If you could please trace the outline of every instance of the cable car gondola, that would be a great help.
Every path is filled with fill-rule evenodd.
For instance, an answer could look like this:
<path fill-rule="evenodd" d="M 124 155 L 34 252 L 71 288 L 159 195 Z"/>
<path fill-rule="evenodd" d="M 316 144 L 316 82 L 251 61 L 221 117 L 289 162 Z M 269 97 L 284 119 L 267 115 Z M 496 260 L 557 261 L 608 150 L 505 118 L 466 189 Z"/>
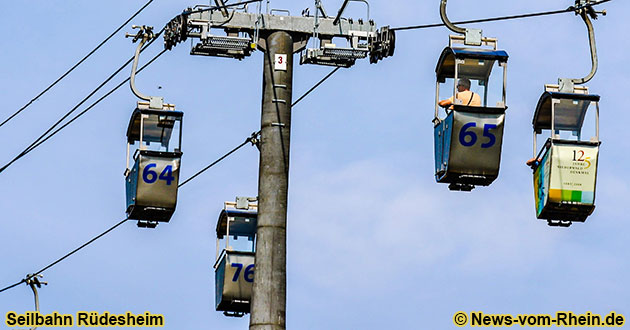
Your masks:
<path fill-rule="evenodd" d="M 449 46 L 444 49 L 439 59 L 436 69 L 436 98 L 434 123 L 435 171 L 436 182 L 448 183 L 451 190 L 470 191 L 476 186 L 488 186 L 498 177 L 500 165 L 506 105 L 507 52 L 497 49 L 497 39 L 483 37 L 481 30 L 457 28 L 446 17 L 446 0 L 441 1 L 441 14 L 443 22 L 453 31 L 464 35 L 450 35 Z M 446 108 L 445 118 L 440 118 L 440 105 Z M 453 94 L 441 95 L 441 91 L 446 90 Z M 465 47 L 454 47 L 454 44 L 463 44 Z M 496 83 L 502 79 L 502 84 Z"/>
<path fill-rule="evenodd" d="M 543 219 L 553 226 L 568 226 L 573 222 L 584 222 L 593 211 L 595 207 L 595 192 L 600 143 L 599 136 L 599 105 L 600 95 L 588 95 L 588 88 L 576 88 L 573 93 L 560 93 L 558 85 L 547 85 L 546 90 L 540 98 L 533 120 L 534 136 L 534 153 L 537 151 L 537 136 L 545 131 L 549 132 L 550 136 L 535 157 L 534 172 L 534 185 L 536 212 L 538 219 Z M 587 140 L 583 140 L 583 127 L 591 104 L 595 104 L 596 112 L 596 123 L 595 136 Z"/>
<path fill-rule="evenodd" d="M 181 138 L 181 126 L 183 113 L 179 111 L 174 111 L 174 106 L 165 104 L 161 110 L 151 109 L 148 102 L 138 102 L 138 106 L 134 112 L 130 121 L 127 132 L 127 161 L 126 180 L 127 212 L 129 219 L 139 220 L 139 227 L 153 227 L 158 222 L 168 222 L 174 212 L 176 207 L 180 165 L 182 153 L 180 148 Z M 134 162 L 133 167 L 129 168 L 130 157 Z"/>
<path fill-rule="evenodd" d="M 214 266 L 215 272 L 215 307 L 217 311 L 223 311 L 226 316 L 240 317 L 250 312 L 250 307 L 254 277 L 255 257 L 255 243 L 257 228 L 257 204 L 249 202 L 250 198 L 238 197 L 236 202 L 225 202 L 216 226 L 217 244 L 217 254 Z M 221 243 L 225 244 L 221 250 Z M 237 239 L 246 237 L 246 241 L 242 239 Z"/>
<path fill-rule="evenodd" d="M 140 49 L 147 40 L 154 37 L 150 27 L 142 27 L 141 31 L 134 36 L 134 42 L 141 39 L 136 52 L 131 75 L 130 84 L 133 93 L 144 101 L 139 101 L 136 108 L 131 117 L 127 131 L 127 168 L 125 172 L 126 190 L 126 212 L 129 219 L 138 220 L 138 227 L 155 228 L 158 222 L 168 222 L 175 211 L 179 179 L 179 172 L 182 154 L 181 147 L 183 113 L 175 110 L 175 106 L 171 104 L 165 104 L 162 97 L 146 96 L 138 92 L 135 87 L 135 77 Z M 134 162 L 133 168 L 129 166 L 131 157 Z"/>
<path fill-rule="evenodd" d="M 592 7 L 586 6 L 588 1 L 576 1 L 577 11 L 587 25 L 591 48 L 592 70 L 585 78 L 577 79 L 562 78 L 557 85 L 545 85 L 545 91 L 539 99 L 533 119 L 534 141 L 534 158 L 528 161 L 533 170 L 535 206 L 537 218 L 547 221 L 550 226 L 568 227 L 574 222 L 585 222 L 595 209 L 595 198 L 600 142 L 599 135 L 599 95 L 591 95 L 588 88 L 580 85 L 588 82 L 593 78 L 597 70 L 597 56 L 593 25 L 589 17 L 597 18 L 597 14 Z M 593 104 L 595 109 L 593 135 L 587 135 L 589 120 L 594 116 L 588 116 Z M 547 131 L 549 136 L 539 152 L 537 148 L 537 136 Z"/>

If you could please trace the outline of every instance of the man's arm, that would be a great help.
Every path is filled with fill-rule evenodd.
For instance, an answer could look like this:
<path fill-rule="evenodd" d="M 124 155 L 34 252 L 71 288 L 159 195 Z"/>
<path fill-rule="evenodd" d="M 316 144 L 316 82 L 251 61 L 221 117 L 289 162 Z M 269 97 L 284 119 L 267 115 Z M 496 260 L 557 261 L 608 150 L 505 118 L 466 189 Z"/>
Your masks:
<path fill-rule="evenodd" d="M 450 97 L 450 98 L 443 100 L 439 101 L 438 104 L 440 107 L 447 108 L 453 104 L 453 97 Z"/>
<path fill-rule="evenodd" d="M 527 165 L 533 169 L 535 170 L 540 164 L 542 161 L 542 159 L 534 157 L 535 158 L 530 159 L 526 162 L 526 166 Z"/>

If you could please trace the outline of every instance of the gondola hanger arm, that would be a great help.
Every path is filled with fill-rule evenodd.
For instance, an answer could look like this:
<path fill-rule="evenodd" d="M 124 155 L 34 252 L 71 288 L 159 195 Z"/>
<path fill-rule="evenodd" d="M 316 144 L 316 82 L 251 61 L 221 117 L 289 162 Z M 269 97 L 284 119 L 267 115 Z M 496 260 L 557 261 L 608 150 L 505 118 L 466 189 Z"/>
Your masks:
<path fill-rule="evenodd" d="M 465 45 L 478 46 L 482 45 L 482 29 L 471 29 L 459 27 L 454 24 L 449 20 L 446 12 L 447 0 L 441 0 L 440 7 L 440 15 L 443 23 L 452 31 L 456 33 L 465 35 Z"/>
<path fill-rule="evenodd" d="M 467 33 L 465 28 L 458 27 L 455 25 L 448 19 L 446 11 L 447 1 L 449 0 L 441 0 L 440 9 L 440 15 L 443 22 L 447 27 L 448 28 L 452 31 L 459 34 L 463 34 Z"/>
<path fill-rule="evenodd" d="M 217 7 L 219 7 L 222 14 L 225 18 L 229 17 L 229 14 L 225 6 L 225 4 L 224 0 L 215 0 L 215 3 Z"/>
<path fill-rule="evenodd" d="M 604 10 L 598 13 L 591 5 L 590 7 L 591 0 L 576 0 L 575 4 L 576 11 L 576 15 L 580 15 L 587 27 L 591 57 L 592 66 L 589 74 L 583 78 L 576 78 L 572 79 L 568 78 L 560 78 L 559 81 L 560 90 L 563 91 L 572 93 L 575 85 L 579 85 L 587 83 L 594 77 L 598 69 L 598 58 L 594 28 L 591 19 L 597 19 L 599 14 L 606 16 L 607 12 Z"/>
<path fill-rule="evenodd" d="M 40 309 L 39 308 L 39 300 L 37 288 L 41 288 L 42 285 L 46 285 L 49 283 L 39 281 L 39 278 L 41 278 L 44 276 L 40 274 L 28 274 L 25 280 L 26 284 L 30 286 L 34 294 L 35 304 L 35 311 L 39 313 Z M 36 330 L 37 328 L 38 327 L 34 327 L 29 329 L 30 330 Z"/>
<path fill-rule="evenodd" d="M 138 91 L 135 85 L 135 78 L 137 71 L 138 62 L 140 53 L 142 48 L 147 41 L 156 38 L 156 36 L 153 32 L 153 27 L 147 26 L 139 26 L 133 25 L 132 28 L 135 29 L 141 29 L 137 34 L 133 35 L 127 33 L 125 36 L 126 38 L 133 37 L 133 41 L 134 43 L 140 40 L 135 52 L 130 79 L 130 86 L 133 93 L 135 95 L 142 100 L 149 101 L 150 103 L 150 108 L 159 109 L 163 109 L 163 98 L 161 97 L 149 96 L 145 95 Z"/>
<path fill-rule="evenodd" d="M 590 73 L 586 77 L 579 79 L 573 79 L 574 84 L 582 84 L 586 83 L 592 79 L 595 75 L 597 71 L 598 67 L 598 59 L 594 29 L 591 17 L 595 19 L 597 18 L 597 14 L 592 7 L 587 7 L 579 10 L 578 15 L 580 15 L 585 23 L 587 27 L 589 38 L 589 42 L 591 54 L 592 67 Z M 601 14 L 606 15 L 605 10 Z"/>

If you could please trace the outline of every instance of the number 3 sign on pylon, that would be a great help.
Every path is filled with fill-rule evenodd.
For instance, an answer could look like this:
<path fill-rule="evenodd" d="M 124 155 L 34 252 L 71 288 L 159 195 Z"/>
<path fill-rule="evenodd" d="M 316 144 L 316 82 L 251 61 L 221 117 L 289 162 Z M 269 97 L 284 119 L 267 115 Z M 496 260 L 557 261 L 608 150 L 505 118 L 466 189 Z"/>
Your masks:
<path fill-rule="evenodd" d="M 275 63 L 274 69 L 277 71 L 287 71 L 287 55 L 285 54 L 276 54 L 275 56 L 275 60 L 274 65 Z"/>

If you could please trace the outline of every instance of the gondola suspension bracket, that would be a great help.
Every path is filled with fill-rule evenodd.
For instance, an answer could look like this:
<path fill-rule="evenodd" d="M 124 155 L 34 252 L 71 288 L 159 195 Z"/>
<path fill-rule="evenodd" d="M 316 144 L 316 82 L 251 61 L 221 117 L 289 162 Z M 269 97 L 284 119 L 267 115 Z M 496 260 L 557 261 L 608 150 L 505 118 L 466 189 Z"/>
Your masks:
<path fill-rule="evenodd" d="M 568 93 L 574 93 L 575 85 L 581 85 L 590 81 L 595 75 L 598 69 L 598 59 L 595 35 L 592 19 L 598 19 L 598 13 L 605 17 L 607 14 L 606 10 L 598 12 L 592 6 L 593 0 L 575 0 L 575 14 L 583 19 L 588 31 L 589 42 L 592 66 L 589 74 L 583 78 L 558 78 L 558 84 L 561 92 Z"/>
<path fill-rule="evenodd" d="M 25 283 L 32 289 L 34 296 L 35 306 L 35 310 L 38 314 L 40 310 L 39 305 L 39 300 L 38 289 L 42 287 L 42 285 L 48 285 L 48 283 L 47 282 L 43 282 L 38 279 L 43 278 L 43 275 L 39 274 L 29 274 L 26 276 Z M 34 327 L 29 329 L 30 330 L 36 330 L 37 328 L 38 327 Z"/>
<path fill-rule="evenodd" d="M 483 42 L 482 29 L 462 28 L 457 26 L 450 21 L 447 16 L 446 10 L 447 2 L 449 0 L 441 0 L 440 7 L 440 15 L 443 22 L 450 30 L 458 34 L 464 34 L 464 44 L 468 46 L 481 46 Z"/>
<path fill-rule="evenodd" d="M 125 37 L 132 38 L 133 43 L 140 41 L 135 52 L 130 79 L 130 86 L 133 93 L 135 95 L 142 100 L 149 101 L 149 105 L 151 109 L 162 109 L 164 105 L 164 101 L 163 97 L 145 95 L 138 91 L 135 85 L 135 79 L 137 71 L 139 56 L 143 46 L 147 41 L 157 38 L 153 32 L 153 27 L 147 26 L 141 26 L 133 25 L 132 29 L 139 29 L 140 31 L 134 35 L 126 33 Z"/>

